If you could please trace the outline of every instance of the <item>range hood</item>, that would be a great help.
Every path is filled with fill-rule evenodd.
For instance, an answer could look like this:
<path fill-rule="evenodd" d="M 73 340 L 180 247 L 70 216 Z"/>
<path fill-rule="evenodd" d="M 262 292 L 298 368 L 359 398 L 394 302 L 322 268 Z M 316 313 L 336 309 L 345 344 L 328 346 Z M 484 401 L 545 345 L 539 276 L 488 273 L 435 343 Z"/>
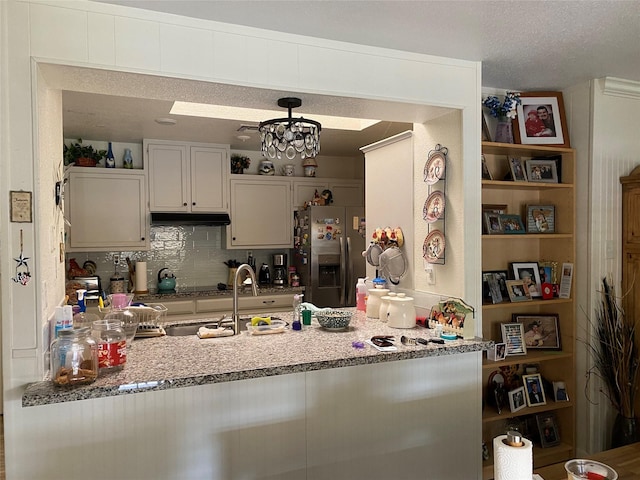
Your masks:
<path fill-rule="evenodd" d="M 195 225 L 218 226 L 230 225 L 230 216 L 226 213 L 209 213 L 205 214 L 173 212 L 161 213 L 155 212 L 151 214 L 151 225 Z"/>

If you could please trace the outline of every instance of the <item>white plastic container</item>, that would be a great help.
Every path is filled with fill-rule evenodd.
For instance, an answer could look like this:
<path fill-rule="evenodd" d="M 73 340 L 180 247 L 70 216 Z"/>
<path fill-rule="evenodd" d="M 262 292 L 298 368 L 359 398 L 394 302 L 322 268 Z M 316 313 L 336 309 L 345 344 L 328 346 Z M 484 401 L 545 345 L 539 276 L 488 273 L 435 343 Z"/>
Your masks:
<path fill-rule="evenodd" d="M 407 297 L 404 293 L 400 293 L 389 300 L 388 314 L 387 315 L 389 327 L 393 328 L 408 329 L 416 327 L 416 314 L 413 297 Z"/>
<path fill-rule="evenodd" d="M 379 318 L 380 302 L 381 297 L 386 295 L 389 293 L 389 289 L 381 288 L 376 288 L 369 290 L 368 295 L 366 309 L 366 313 L 367 317 L 376 319 Z"/>
<path fill-rule="evenodd" d="M 366 286 L 364 278 L 358 278 L 356 285 L 356 309 L 362 311 L 366 311 L 366 299 L 368 292 L 367 286 Z"/>

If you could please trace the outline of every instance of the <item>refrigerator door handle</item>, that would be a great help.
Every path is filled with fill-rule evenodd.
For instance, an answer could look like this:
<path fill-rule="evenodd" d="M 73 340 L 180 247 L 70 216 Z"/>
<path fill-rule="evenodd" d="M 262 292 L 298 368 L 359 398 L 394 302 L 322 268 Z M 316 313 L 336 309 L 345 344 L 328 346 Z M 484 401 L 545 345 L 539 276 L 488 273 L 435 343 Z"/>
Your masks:
<path fill-rule="evenodd" d="M 347 274 L 346 279 L 347 295 L 345 305 L 346 307 L 348 303 L 352 303 L 355 298 L 354 265 L 353 262 L 352 253 L 353 255 L 352 248 L 351 238 L 347 236 L 346 245 L 346 254 Z"/>
<path fill-rule="evenodd" d="M 344 240 L 342 236 L 339 238 L 340 254 L 340 284 L 341 288 L 340 299 L 340 305 L 344 307 L 346 304 L 346 254 Z"/>

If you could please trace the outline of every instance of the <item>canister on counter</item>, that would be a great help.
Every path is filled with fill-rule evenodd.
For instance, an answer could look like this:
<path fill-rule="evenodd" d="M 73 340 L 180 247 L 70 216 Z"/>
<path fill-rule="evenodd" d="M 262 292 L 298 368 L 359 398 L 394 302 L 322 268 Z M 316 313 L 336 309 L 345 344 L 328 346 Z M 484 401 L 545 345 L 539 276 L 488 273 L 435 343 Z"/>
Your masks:
<path fill-rule="evenodd" d="M 83 328 L 72 328 L 60 330 L 56 339 L 51 343 L 51 355 L 50 359 L 51 377 L 54 384 L 60 386 L 69 386 L 93 383 L 98 375 L 98 348 L 96 342 L 90 335 L 90 330 L 87 326 Z"/>
<path fill-rule="evenodd" d="M 111 277 L 110 278 L 110 291 L 112 294 L 115 293 L 125 293 L 125 284 L 124 277 L 123 277 L 119 275 L 115 275 Z"/>

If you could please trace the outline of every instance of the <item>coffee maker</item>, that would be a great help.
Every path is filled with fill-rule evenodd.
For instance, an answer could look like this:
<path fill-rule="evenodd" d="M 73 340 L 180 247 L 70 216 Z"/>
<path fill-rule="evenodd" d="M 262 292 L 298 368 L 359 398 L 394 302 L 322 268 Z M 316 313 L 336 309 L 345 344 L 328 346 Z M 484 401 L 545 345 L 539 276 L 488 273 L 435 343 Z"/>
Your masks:
<path fill-rule="evenodd" d="M 287 283 L 287 254 L 274 254 L 273 257 L 273 284 L 276 286 L 285 286 Z"/>

